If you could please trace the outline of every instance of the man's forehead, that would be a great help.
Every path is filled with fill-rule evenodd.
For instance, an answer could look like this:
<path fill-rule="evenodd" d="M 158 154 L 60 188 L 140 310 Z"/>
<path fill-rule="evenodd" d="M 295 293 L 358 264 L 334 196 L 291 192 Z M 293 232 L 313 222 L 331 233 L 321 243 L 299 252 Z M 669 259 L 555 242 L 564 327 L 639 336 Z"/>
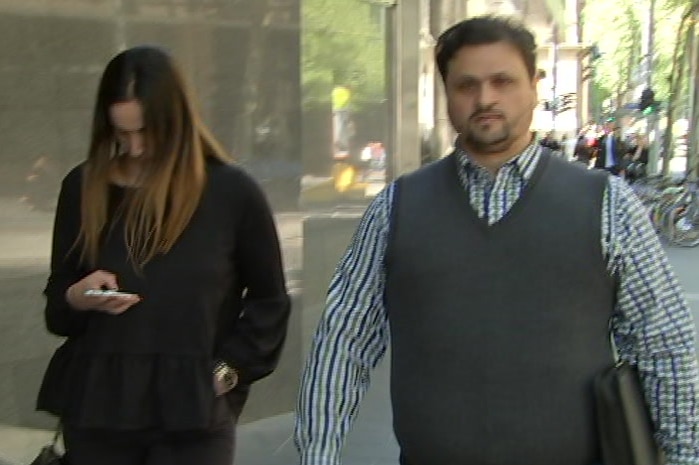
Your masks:
<path fill-rule="evenodd" d="M 500 75 L 511 75 L 527 73 L 527 67 L 521 54 L 514 46 L 506 43 L 495 43 L 489 44 L 462 47 L 454 56 L 449 64 L 449 69 L 456 77 L 467 76 L 483 79 L 489 77 Z"/>

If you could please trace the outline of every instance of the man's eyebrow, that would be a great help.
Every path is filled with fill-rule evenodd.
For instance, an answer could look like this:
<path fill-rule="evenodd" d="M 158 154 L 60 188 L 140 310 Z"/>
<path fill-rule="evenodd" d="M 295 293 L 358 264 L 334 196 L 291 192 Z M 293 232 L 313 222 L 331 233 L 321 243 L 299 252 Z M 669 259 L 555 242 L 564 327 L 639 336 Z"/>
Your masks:
<path fill-rule="evenodd" d="M 475 81 L 478 82 L 489 79 L 496 78 L 512 78 L 512 74 L 508 72 L 504 71 L 497 72 L 491 73 L 490 74 L 482 78 L 471 75 L 464 74 L 456 77 L 454 81 L 461 82 L 471 82 Z"/>

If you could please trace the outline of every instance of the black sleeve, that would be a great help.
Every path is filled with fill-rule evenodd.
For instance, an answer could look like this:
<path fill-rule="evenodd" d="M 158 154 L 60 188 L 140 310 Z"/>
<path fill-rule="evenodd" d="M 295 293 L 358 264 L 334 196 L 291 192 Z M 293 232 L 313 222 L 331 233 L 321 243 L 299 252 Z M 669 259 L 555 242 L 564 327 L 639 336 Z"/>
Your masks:
<path fill-rule="evenodd" d="M 225 336 L 221 346 L 222 359 L 239 371 L 240 384 L 249 384 L 270 374 L 276 367 L 286 337 L 290 308 L 290 301 L 287 293 L 279 241 L 275 223 L 269 206 L 262 191 L 252 180 L 248 180 L 250 187 L 239 227 L 237 250 L 235 260 L 243 295 L 243 307 L 241 315 L 231 331 Z"/>
<path fill-rule="evenodd" d="M 71 308 L 65 298 L 66 289 L 84 277 L 85 273 L 80 266 L 79 260 L 80 250 L 74 244 L 79 235 L 80 223 L 81 183 L 80 166 L 68 174 L 62 183 L 57 205 L 54 225 L 49 277 L 44 292 L 46 298 L 45 315 L 45 320 L 48 331 L 59 336 L 75 336 L 84 330 L 87 317 L 86 312 L 81 312 Z"/>

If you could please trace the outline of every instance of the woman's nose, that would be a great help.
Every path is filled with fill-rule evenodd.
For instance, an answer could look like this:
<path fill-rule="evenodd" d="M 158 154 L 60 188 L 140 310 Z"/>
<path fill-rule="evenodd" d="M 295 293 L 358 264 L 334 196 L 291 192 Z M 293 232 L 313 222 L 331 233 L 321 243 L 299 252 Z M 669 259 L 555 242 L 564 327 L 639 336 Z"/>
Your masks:
<path fill-rule="evenodd" d="M 140 134 L 130 134 L 128 141 L 129 146 L 128 151 L 131 156 L 139 156 L 143 154 L 144 149 L 143 136 Z"/>

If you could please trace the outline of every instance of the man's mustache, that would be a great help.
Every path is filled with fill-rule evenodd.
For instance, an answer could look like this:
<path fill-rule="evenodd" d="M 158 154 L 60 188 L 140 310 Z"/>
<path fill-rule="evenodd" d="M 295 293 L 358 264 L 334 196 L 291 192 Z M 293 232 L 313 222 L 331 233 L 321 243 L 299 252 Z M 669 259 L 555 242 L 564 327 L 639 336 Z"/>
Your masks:
<path fill-rule="evenodd" d="M 491 116 L 504 117 L 503 113 L 497 110 L 491 109 L 481 109 L 473 113 L 470 119 L 474 119 L 478 118 L 482 116 Z"/>

